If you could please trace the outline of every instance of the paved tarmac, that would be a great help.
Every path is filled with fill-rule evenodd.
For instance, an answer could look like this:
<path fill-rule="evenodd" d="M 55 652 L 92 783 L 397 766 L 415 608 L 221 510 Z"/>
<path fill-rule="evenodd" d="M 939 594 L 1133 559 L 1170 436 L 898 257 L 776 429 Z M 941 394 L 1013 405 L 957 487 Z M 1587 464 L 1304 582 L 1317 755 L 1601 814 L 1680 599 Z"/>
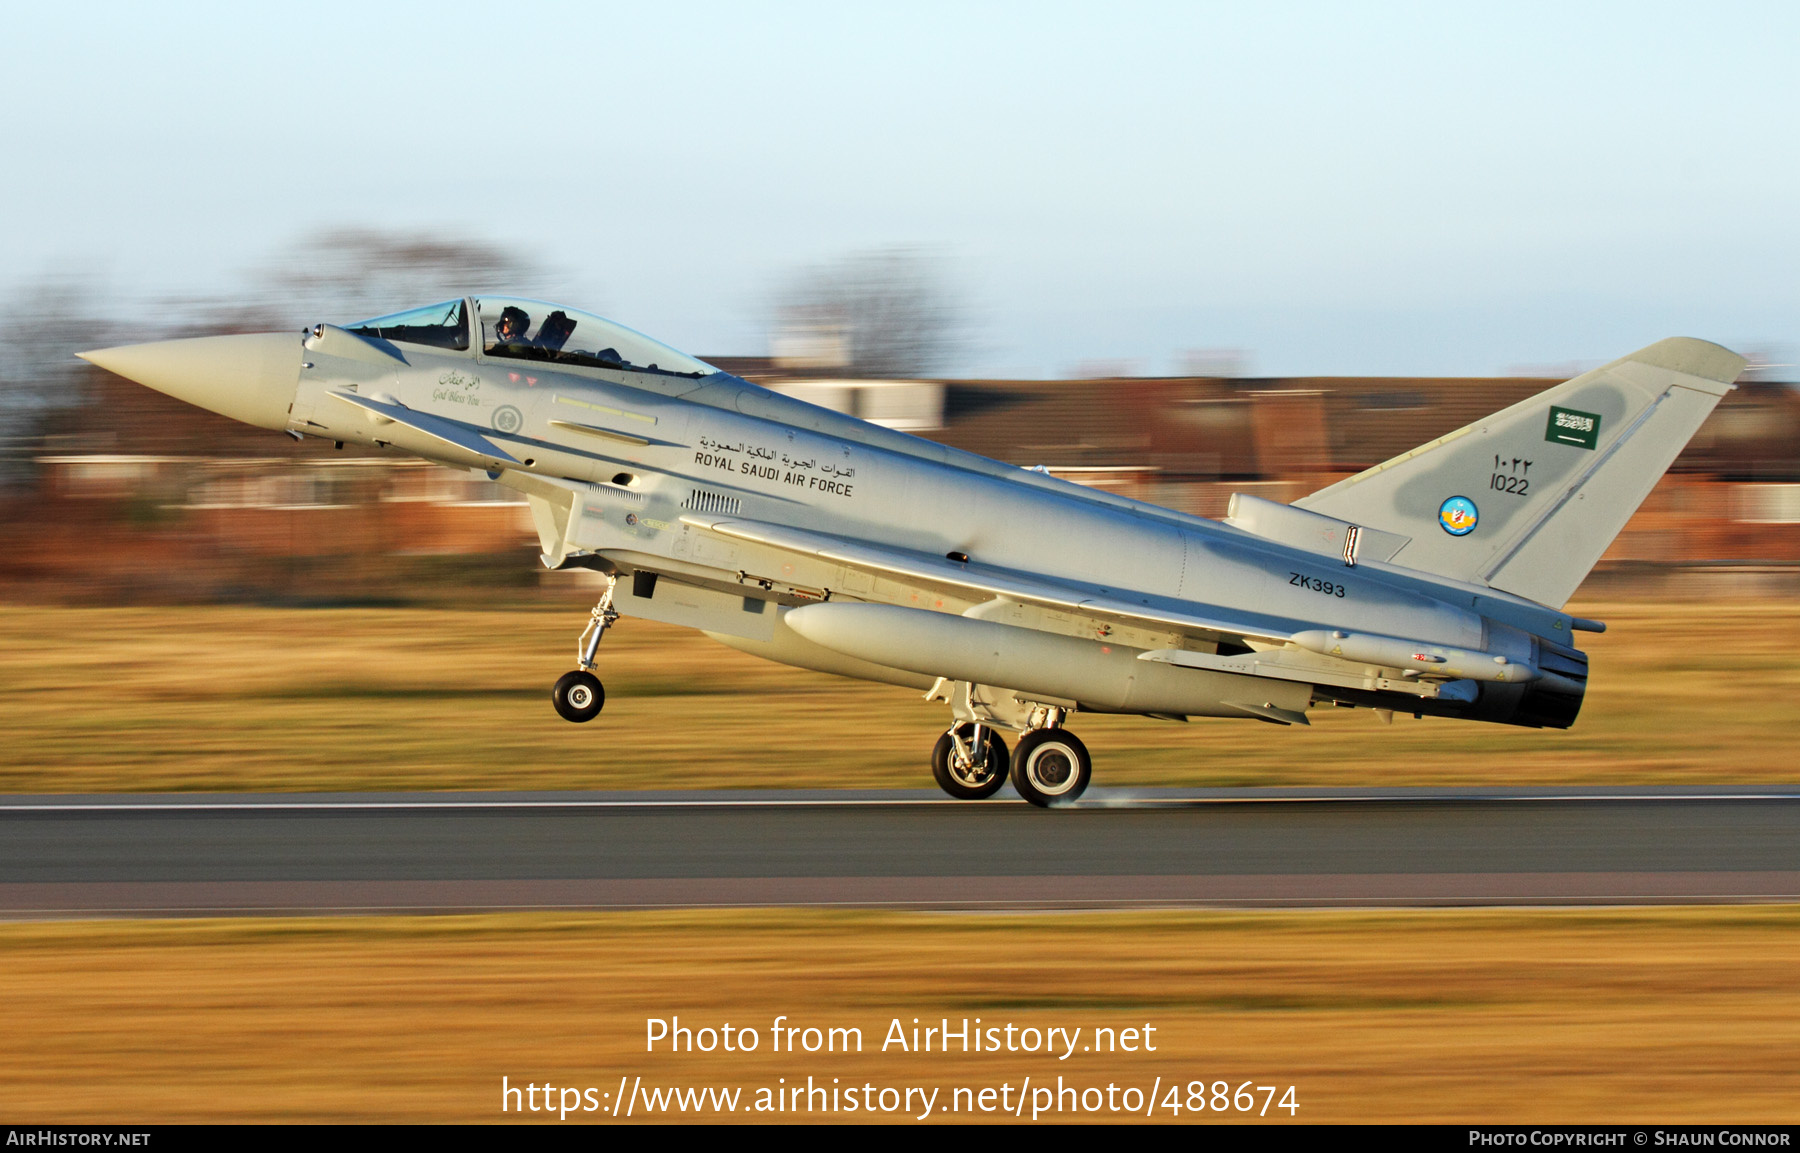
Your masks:
<path fill-rule="evenodd" d="M 1800 786 L 1748 786 L 1719 788 L 1092 790 L 1077 808 L 1043 812 L 1012 798 L 960 804 L 931 791 L 0 796 L 0 917 L 785 905 L 1017 908 L 1173 906 L 1596 905 L 1800 900 Z"/>

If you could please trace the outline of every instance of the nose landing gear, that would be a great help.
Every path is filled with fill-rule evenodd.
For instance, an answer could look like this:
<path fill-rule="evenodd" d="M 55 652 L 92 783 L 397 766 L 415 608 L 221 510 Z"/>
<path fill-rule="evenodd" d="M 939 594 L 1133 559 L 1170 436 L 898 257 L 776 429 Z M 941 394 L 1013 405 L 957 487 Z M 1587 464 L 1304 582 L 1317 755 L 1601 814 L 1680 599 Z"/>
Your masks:
<path fill-rule="evenodd" d="M 601 712 L 605 701 L 604 687 L 593 671 L 598 646 L 606 631 L 621 615 L 612 607 L 617 578 L 610 575 L 606 579 L 606 587 L 599 602 L 592 611 L 590 621 L 578 641 L 578 668 L 557 679 L 552 691 L 552 701 L 557 713 L 566 720 L 577 723 L 589 722 Z"/>
<path fill-rule="evenodd" d="M 553 704 L 558 714 L 568 721 L 582 723 L 593 719 L 603 709 L 605 696 L 603 684 L 594 674 L 586 670 L 575 670 L 565 674 L 557 680 L 552 691 Z"/>

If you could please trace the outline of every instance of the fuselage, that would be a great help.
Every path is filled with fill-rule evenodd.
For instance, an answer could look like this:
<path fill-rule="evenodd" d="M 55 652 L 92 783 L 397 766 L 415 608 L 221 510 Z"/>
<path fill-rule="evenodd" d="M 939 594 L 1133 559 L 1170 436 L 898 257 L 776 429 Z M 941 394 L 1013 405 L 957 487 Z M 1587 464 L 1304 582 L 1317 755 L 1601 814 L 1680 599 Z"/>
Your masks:
<path fill-rule="evenodd" d="M 231 415 L 309 437 L 402 449 L 452 467 L 480 469 L 532 497 L 547 563 L 640 572 L 769 601 L 776 613 L 823 600 L 865 602 L 999 621 L 1100 646 L 1093 657 L 1152 652 L 1220 653 L 1217 634 L 1183 624 L 1221 611 L 1261 636 L 1281 638 L 1327 629 L 1499 656 L 1532 668 L 1539 639 L 1567 638 L 1570 617 L 1544 606 L 1376 563 L 1356 564 L 969 454 L 782 396 L 688 360 L 677 371 L 624 362 L 572 364 L 502 352 L 476 338 L 460 349 L 374 339 L 323 326 L 306 335 L 235 338 L 258 367 L 256 410 L 222 405 L 218 388 L 191 399 Z M 957 564 L 973 570 L 1072 590 L 1068 605 L 1051 610 L 860 568 L 838 558 L 721 536 L 705 524 L 708 517 L 771 525 Z M 1185 696 L 1151 687 L 1226 676 L 1166 665 L 1125 671 L 1123 684 L 1041 697 L 1127 711 L 1233 714 L 1205 706 L 1212 689 Z M 1482 702 L 1401 693 L 1402 709 L 1511 720 L 1519 689 L 1480 686 Z M 1384 686 L 1406 687 L 1392 670 L 1369 666 L 1356 675 L 1337 668 L 1327 695 L 1342 702 L 1394 707 Z M 1080 611 L 1089 595 L 1097 602 L 1141 607 L 1145 621 L 1110 623 Z M 823 668 L 791 637 L 764 655 Z M 283 388 L 281 341 L 291 347 L 294 387 L 286 411 L 276 411 Z M 956 675 L 924 659 L 889 680 Z M 1303 710 L 1310 699 L 1290 673 L 1283 698 Z M 1298 654 L 1329 671 L 1342 660 Z M 892 666 L 864 661 L 875 676 Z"/>
<path fill-rule="evenodd" d="M 976 564 L 1041 576 L 1172 608 L 1193 604 L 1231 607 L 1295 630 L 1321 623 L 1463 647 L 1482 645 L 1482 616 L 1391 582 L 1366 566 L 1352 569 L 1197 518 L 1185 523 L 1165 510 L 1118 499 L 1103 503 L 1081 487 L 965 454 L 784 397 L 724 373 L 696 380 L 627 372 L 557 371 L 551 366 L 407 348 L 407 365 L 331 364 L 315 352 L 301 377 L 288 427 L 311 435 L 366 444 L 391 444 L 402 433 L 365 410 L 332 401 L 335 392 L 390 396 L 408 409 L 463 424 L 507 450 L 520 464 L 499 471 L 592 484 L 587 539 L 595 553 L 628 553 L 699 564 L 680 518 L 688 511 L 713 512 L 875 541 L 930 555 L 963 554 Z M 427 444 L 423 453 L 454 465 L 456 453 L 433 453 Z"/>

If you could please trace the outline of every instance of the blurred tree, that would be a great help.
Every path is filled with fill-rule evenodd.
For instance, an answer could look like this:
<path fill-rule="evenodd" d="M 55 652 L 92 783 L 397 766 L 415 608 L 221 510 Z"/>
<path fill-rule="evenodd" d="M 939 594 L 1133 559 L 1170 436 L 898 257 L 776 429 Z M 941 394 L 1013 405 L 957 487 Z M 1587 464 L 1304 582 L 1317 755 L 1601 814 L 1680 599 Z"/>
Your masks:
<path fill-rule="evenodd" d="M 0 324 L 0 484 L 15 484 L 30 475 L 30 463 L 45 425 L 56 413 L 81 403 L 85 365 L 74 356 L 77 352 L 107 345 L 113 330 L 111 323 L 98 319 L 95 298 L 87 280 L 70 276 L 51 276 L 29 283 L 15 291 L 6 302 Z"/>
<path fill-rule="evenodd" d="M 298 328 L 322 321 L 343 323 L 421 306 L 475 292 L 497 290 L 528 295 L 541 294 L 545 273 L 533 260 L 490 242 L 433 233 L 392 233 L 369 229 L 337 229 L 314 234 L 291 247 L 257 276 L 254 311 L 263 317 Z"/>
<path fill-rule="evenodd" d="M 856 255 L 801 271 L 777 294 L 772 350 L 777 360 L 795 367 L 840 368 L 861 377 L 924 377 L 948 365 L 962 349 L 966 325 L 961 309 L 936 262 L 913 250 L 891 249 Z"/>

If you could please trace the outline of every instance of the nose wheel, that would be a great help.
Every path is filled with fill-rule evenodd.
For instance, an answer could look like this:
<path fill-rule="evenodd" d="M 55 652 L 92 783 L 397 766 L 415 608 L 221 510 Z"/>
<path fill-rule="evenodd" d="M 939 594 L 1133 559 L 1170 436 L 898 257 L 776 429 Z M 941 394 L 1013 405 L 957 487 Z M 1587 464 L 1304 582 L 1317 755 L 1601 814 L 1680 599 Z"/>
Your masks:
<path fill-rule="evenodd" d="M 999 732 L 991 726 L 964 722 L 953 726 L 938 739 L 932 755 L 933 776 L 939 786 L 950 796 L 960 800 L 977 800 L 989 798 L 1006 783 L 1008 768 L 1007 748 Z"/>
<path fill-rule="evenodd" d="M 577 657 L 578 668 L 561 676 L 553 685 L 552 700 L 555 710 L 565 720 L 576 723 L 584 723 L 593 719 L 601 712 L 605 701 L 604 687 L 593 671 L 598 646 L 606 631 L 621 615 L 612 607 L 617 577 L 607 576 L 605 590 L 578 642 Z"/>
<path fill-rule="evenodd" d="M 604 706 L 605 694 L 601 681 L 592 673 L 586 670 L 575 670 L 565 674 L 556 681 L 552 693 L 553 704 L 558 714 L 570 722 L 585 723 L 598 715 Z"/>

